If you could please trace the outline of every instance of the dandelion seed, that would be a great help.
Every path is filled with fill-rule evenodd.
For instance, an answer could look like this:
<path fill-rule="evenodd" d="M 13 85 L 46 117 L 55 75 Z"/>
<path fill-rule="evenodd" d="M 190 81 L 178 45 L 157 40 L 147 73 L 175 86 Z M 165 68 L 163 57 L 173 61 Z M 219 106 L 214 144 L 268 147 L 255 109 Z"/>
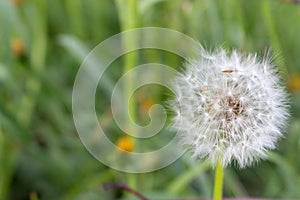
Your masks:
<path fill-rule="evenodd" d="M 233 161 L 241 168 L 248 166 L 257 161 L 266 158 L 266 154 L 267 150 L 275 148 L 277 140 L 282 137 L 289 117 L 287 99 L 287 95 L 280 83 L 280 79 L 274 67 L 271 63 L 269 57 L 259 60 L 256 55 L 246 55 L 234 50 L 229 54 L 224 49 L 220 49 L 212 54 L 201 50 L 199 59 L 192 60 L 185 65 L 186 69 L 183 73 L 176 77 L 173 84 L 175 93 L 181 99 L 174 99 L 171 104 L 172 110 L 178 114 L 174 120 L 174 128 L 180 132 L 181 136 L 181 142 L 192 152 L 194 157 L 199 158 L 205 158 L 210 160 L 214 167 L 218 161 L 224 168 Z"/>

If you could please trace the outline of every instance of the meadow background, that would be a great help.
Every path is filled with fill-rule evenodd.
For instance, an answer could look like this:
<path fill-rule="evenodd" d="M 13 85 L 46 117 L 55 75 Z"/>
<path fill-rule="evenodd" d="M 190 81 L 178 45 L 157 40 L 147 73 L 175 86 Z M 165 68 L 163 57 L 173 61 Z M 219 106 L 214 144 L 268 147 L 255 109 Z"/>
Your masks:
<path fill-rule="evenodd" d="M 0 0 L 0 196 L 0 200 L 75 199 L 137 199 L 132 195 L 120 189 L 103 190 L 103 183 L 124 183 L 151 199 L 167 199 L 196 197 L 207 198 L 212 196 L 213 172 L 203 161 L 192 161 L 188 153 L 168 167 L 154 172 L 142 174 L 129 174 L 113 170 L 94 159 L 85 148 L 79 139 L 72 118 L 71 98 L 73 83 L 78 69 L 86 54 L 103 40 L 122 31 L 137 27 L 154 26 L 173 29 L 184 33 L 212 49 L 221 45 L 228 48 L 237 48 L 242 51 L 257 52 L 261 56 L 270 46 L 277 55 L 275 59 L 291 97 L 291 111 L 292 115 L 286 137 L 278 143 L 278 149 L 270 154 L 268 161 L 258 163 L 252 167 L 242 170 L 231 167 L 226 169 L 224 184 L 224 196 L 231 197 L 291 198 L 300 199 L 300 55 L 300 5 L 291 1 L 268 0 L 83 0 Z M 114 84 L 126 70 L 137 64 L 155 62 L 166 64 L 177 69 L 181 68 L 183 60 L 169 53 L 152 50 L 144 50 L 138 53 L 132 53 L 131 57 L 121 57 L 107 70 L 106 75 Z M 168 98 L 160 86 L 147 86 L 138 91 L 132 103 L 137 122 L 141 124 L 147 124 L 149 107 Z M 114 125 L 109 106 L 109 97 L 106 104 L 99 104 L 97 109 L 107 113 L 102 119 L 107 127 L 106 131 L 113 142 L 120 145 L 120 139 L 124 138 L 124 134 Z M 147 149 L 161 141 L 167 142 L 168 138 L 160 138 L 142 145 Z M 107 88 L 98 88 L 97 97 L 102 98 Z M 135 151 L 134 146 L 125 146 L 130 151 Z"/>

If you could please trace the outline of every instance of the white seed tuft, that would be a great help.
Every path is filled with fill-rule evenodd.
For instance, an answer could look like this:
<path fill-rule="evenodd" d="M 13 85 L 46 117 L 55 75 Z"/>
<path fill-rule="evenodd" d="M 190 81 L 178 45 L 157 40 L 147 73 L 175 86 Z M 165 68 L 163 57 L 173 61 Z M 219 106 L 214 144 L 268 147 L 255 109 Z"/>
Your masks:
<path fill-rule="evenodd" d="M 242 168 L 248 166 L 257 161 L 266 157 L 266 153 L 268 149 L 274 149 L 277 141 L 281 137 L 286 126 L 289 115 L 287 95 L 284 89 L 280 84 L 280 77 L 268 58 L 259 60 L 256 55 L 244 55 L 234 49 L 229 55 L 224 49 L 220 49 L 212 54 L 201 50 L 199 59 L 192 60 L 185 64 L 186 70 L 175 78 L 173 84 L 176 97 L 171 103 L 171 109 L 178 114 L 173 120 L 173 126 L 181 135 L 181 142 L 185 146 L 192 152 L 194 157 L 199 158 L 208 158 L 214 166 L 219 158 L 221 163 L 225 167 L 234 161 Z"/>

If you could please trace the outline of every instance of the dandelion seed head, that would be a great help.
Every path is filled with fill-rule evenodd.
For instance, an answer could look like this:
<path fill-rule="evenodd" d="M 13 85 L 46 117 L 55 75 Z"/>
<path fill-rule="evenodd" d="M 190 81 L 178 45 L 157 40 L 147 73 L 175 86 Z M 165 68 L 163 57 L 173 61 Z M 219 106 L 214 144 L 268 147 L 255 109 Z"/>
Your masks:
<path fill-rule="evenodd" d="M 171 103 L 172 110 L 177 113 L 177 117 L 173 118 L 173 127 L 178 130 L 181 136 L 181 142 L 185 146 L 193 153 L 193 157 L 200 158 L 208 158 L 214 166 L 218 158 L 224 168 L 233 161 L 241 168 L 251 165 L 252 163 L 265 158 L 267 150 L 275 148 L 277 140 L 282 137 L 289 116 L 287 95 L 284 89 L 280 84 L 280 78 L 269 58 L 259 60 L 256 55 L 245 55 L 235 50 L 233 50 L 230 54 L 223 49 L 219 49 L 218 51 L 211 53 L 201 50 L 199 59 L 191 60 L 185 65 L 186 68 L 184 72 L 176 77 L 173 84 L 176 97 Z"/>

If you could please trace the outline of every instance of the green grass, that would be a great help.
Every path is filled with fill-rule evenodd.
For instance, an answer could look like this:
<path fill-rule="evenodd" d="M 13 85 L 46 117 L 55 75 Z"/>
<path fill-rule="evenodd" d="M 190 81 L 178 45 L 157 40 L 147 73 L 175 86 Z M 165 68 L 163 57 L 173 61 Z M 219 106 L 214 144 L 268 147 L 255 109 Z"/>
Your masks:
<path fill-rule="evenodd" d="M 0 199 L 127 199 L 134 199 L 133 195 L 117 190 L 104 191 L 101 186 L 105 183 L 126 183 L 143 194 L 154 199 L 171 199 L 175 197 L 212 197 L 213 171 L 202 161 L 196 162 L 190 160 L 189 155 L 185 155 L 173 164 L 161 170 L 149 173 L 134 175 L 116 171 L 105 166 L 91 156 L 80 141 L 72 120 L 71 98 L 73 83 L 78 69 L 85 56 L 98 44 L 107 38 L 124 30 L 128 30 L 135 27 L 156 26 L 177 30 L 190 36 L 202 43 L 206 48 L 214 48 L 222 45 L 228 48 L 237 48 L 243 51 L 258 52 L 261 56 L 269 47 L 276 54 L 275 63 L 279 66 L 291 94 L 291 108 L 292 116 L 286 138 L 280 141 L 277 150 L 271 153 L 268 161 L 261 162 L 248 169 L 242 170 L 231 167 L 225 170 L 224 183 L 224 195 L 229 197 L 240 196 L 249 196 L 265 198 L 300 198 L 300 161 L 299 157 L 300 147 L 300 89 L 291 88 L 289 83 L 294 75 L 300 73 L 300 36 L 300 5 L 274 0 L 101 0 L 23 0 L 21 4 L 15 5 L 9 0 L 0 0 L 0 178 Z M 103 82 L 105 86 L 97 90 L 97 95 L 108 97 L 115 83 L 123 73 L 138 64 L 155 61 L 180 68 L 182 60 L 162 51 L 147 50 L 127 55 L 117 60 L 107 71 Z M 102 119 L 105 123 L 111 139 L 115 142 L 121 133 L 115 126 L 108 107 L 110 99 L 106 98 L 103 105 L 98 105 L 100 112 L 106 112 Z M 151 98 L 155 102 L 166 101 L 166 96 L 155 86 L 152 92 L 150 87 Z M 23 42 L 24 52 L 19 56 L 11 47 L 15 37 Z M 127 38 L 123 44 L 129 48 L 135 45 L 136 38 Z M 137 114 L 139 107 L 133 100 L 131 113 Z M 161 142 L 168 142 L 168 138 L 163 137 Z"/>

